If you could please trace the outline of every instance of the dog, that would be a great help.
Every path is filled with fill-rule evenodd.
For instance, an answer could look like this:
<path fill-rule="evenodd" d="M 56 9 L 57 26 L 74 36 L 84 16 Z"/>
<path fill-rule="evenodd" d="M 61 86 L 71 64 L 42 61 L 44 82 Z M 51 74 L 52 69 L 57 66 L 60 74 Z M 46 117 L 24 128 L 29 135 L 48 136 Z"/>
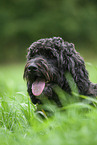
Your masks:
<path fill-rule="evenodd" d="M 35 42 L 28 48 L 27 61 L 26 65 L 25 65 L 23 78 L 26 79 L 27 83 L 27 90 L 33 104 L 41 104 L 42 102 L 41 97 L 39 96 L 43 95 L 45 96 L 50 100 L 51 100 L 55 101 L 58 106 L 62 106 L 60 99 L 57 95 L 53 90 L 53 86 L 57 85 L 61 88 L 68 93 L 71 93 L 71 88 L 65 76 L 65 73 L 69 72 L 71 75 L 78 89 L 78 93 L 82 95 L 89 96 L 97 96 L 97 84 L 92 83 L 89 79 L 88 71 L 86 70 L 85 63 L 83 59 L 78 52 L 76 52 L 74 44 L 72 43 L 65 42 L 61 37 L 52 37 L 54 38 L 49 38 L 41 39 Z"/>

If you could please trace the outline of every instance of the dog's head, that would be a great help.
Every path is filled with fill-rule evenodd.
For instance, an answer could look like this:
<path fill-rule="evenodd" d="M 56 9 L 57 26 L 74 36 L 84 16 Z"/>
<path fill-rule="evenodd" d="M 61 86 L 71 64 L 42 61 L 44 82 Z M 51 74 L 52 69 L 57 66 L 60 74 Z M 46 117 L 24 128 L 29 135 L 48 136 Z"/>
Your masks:
<path fill-rule="evenodd" d="M 56 84 L 60 86 L 62 88 L 63 85 L 65 80 L 64 75 L 64 71 L 67 69 L 69 69 L 67 65 L 69 56 L 72 55 L 72 50 L 75 54 L 76 52 L 72 43 L 64 42 L 64 40 L 62 38 L 58 37 L 55 37 L 51 38 L 41 39 L 36 42 L 32 43 L 32 44 L 28 49 L 27 62 L 25 66 L 24 73 L 24 78 L 28 81 L 26 82 L 30 82 L 31 86 L 32 93 L 34 96 L 38 96 L 42 94 L 42 92 L 46 92 L 46 94 L 50 93 L 52 97 L 52 89 L 50 89 L 51 86 Z M 68 50 L 67 48 L 68 46 Z M 64 57 L 65 56 L 67 57 Z"/>
<path fill-rule="evenodd" d="M 45 56 L 36 55 L 38 56 L 35 56 L 30 60 L 27 62 L 25 67 L 24 74 L 24 78 L 26 78 L 26 80 L 32 82 L 32 91 L 33 95 L 38 96 L 42 93 L 46 85 L 47 84 L 53 82 L 53 83 L 57 82 L 58 72 L 59 74 L 57 67 L 57 63 L 56 59 L 54 59 L 51 61 L 49 56 L 48 59 L 46 58 L 43 57 Z"/>

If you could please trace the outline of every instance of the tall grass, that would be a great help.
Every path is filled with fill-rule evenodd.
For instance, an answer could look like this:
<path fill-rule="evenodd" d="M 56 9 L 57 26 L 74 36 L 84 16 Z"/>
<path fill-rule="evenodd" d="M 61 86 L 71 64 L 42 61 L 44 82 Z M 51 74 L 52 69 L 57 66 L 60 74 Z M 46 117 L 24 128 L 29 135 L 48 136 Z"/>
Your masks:
<path fill-rule="evenodd" d="M 87 145 L 91 144 L 96 145 L 97 143 L 97 100 L 78 95 L 77 91 L 73 90 L 73 95 L 71 96 L 67 94 L 59 88 L 55 89 L 56 93 L 58 94 L 63 105 L 63 108 L 57 108 L 56 104 L 52 103 L 47 100 L 45 101 L 45 105 L 41 107 L 43 107 L 49 110 L 54 114 L 50 117 L 47 116 L 44 111 L 40 110 L 41 111 L 36 111 L 37 107 L 31 103 L 30 99 L 26 91 L 26 82 L 24 82 L 22 78 L 24 65 L 13 65 L 11 66 L 1 66 L 0 69 L 0 145 L 8 145 L 12 144 L 15 145 L 32 145 L 30 144 L 37 145 L 44 145 L 42 144 L 51 145 L 55 144 L 58 145 L 65 145 L 63 144 L 70 145 L 80 145 L 84 144 Z M 90 73 L 90 77 L 91 81 L 96 82 L 97 82 L 97 67 L 93 66 L 94 65 L 87 64 L 87 69 L 88 69 Z M 94 106 L 89 105 L 90 101 L 94 103 Z M 80 98 L 85 98 L 85 100 L 80 102 Z M 46 119 L 42 119 L 39 114 L 45 118 Z"/>

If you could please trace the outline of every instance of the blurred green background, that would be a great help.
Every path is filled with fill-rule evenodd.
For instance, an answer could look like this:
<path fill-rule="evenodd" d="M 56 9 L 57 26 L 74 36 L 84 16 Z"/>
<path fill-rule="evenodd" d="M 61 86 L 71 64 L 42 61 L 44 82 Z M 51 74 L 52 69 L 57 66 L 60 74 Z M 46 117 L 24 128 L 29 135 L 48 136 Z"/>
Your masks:
<path fill-rule="evenodd" d="M 26 83 L 23 79 L 23 75 L 24 67 L 26 60 L 27 49 L 31 44 L 32 42 L 36 41 L 41 38 L 51 37 L 56 36 L 60 36 L 66 41 L 74 43 L 77 51 L 84 57 L 85 61 L 93 62 L 93 66 L 91 63 L 86 63 L 87 70 L 89 71 L 89 77 L 92 82 L 97 83 L 97 43 L 97 0 L 0 0 L 0 145 L 30 145 L 34 144 L 45 145 L 43 144 L 50 145 L 56 144 L 57 145 L 63 144 L 70 145 L 97 145 L 97 100 L 93 101 L 95 106 L 95 108 L 89 105 L 84 102 L 78 102 L 75 97 L 67 99 L 64 105 L 65 111 L 60 111 L 55 107 L 54 115 L 53 117 L 43 121 L 37 117 L 36 117 L 33 104 L 29 101 L 31 97 L 28 97 Z M 46 102 L 48 109 L 52 110 Z M 63 94 L 60 90 L 59 94 Z M 65 96 L 64 95 L 65 99 L 69 96 Z M 74 88 L 72 92 L 75 92 Z"/>
<path fill-rule="evenodd" d="M 26 59 L 27 47 L 29 47 L 33 41 L 37 41 L 37 39 L 48 37 L 58 36 L 62 37 L 65 41 L 73 42 L 76 46 L 77 51 L 81 52 L 83 56 L 87 59 L 96 59 L 97 49 L 97 0 L 5 0 L 0 2 L 0 56 L 0 63 L 20 62 L 24 62 Z"/>

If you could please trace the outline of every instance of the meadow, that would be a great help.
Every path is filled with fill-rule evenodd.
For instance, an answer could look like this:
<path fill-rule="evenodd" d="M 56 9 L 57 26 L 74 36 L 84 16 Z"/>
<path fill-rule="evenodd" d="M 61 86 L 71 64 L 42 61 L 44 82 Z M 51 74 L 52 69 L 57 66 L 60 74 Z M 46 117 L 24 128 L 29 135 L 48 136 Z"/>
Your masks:
<path fill-rule="evenodd" d="M 12 65 L 1 65 L 0 68 L 0 145 L 32 145 L 45 145 L 43 144 L 50 145 L 55 145 L 53 144 L 60 145 L 97 145 L 97 100 L 92 98 L 88 98 L 84 96 L 78 95 L 76 94 L 75 89 L 72 89 L 73 94 L 70 98 L 68 94 L 67 94 L 62 91 L 63 90 L 56 91 L 60 97 L 63 103 L 64 107 L 60 109 L 54 104 L 50 104 L 50 102 L 45 102 L 45 106 L 49 109 L 50 109 L 53 115 L 51 117 L 47 117 L 44 112 L 40 111 L 36 111 L 36 106 L 34 106 L 31 102 L 26 90 L 26 83 L 23 79 L 23 74 L 24 64 L 14 64 Z M 88 71 L 89 71 L 90 79 L 92 82 L 97 83 L 97 66 L 94 64 L 86 63 Z M 43 120 L 38 114 L 40 114 L 45 117 L 44 118 Z M 81 102 L 80 98 L 85 98 L 85 100 Z M 92 104 L 94 105 L 90 105 L 90 102 L 94 103 Z"/>

